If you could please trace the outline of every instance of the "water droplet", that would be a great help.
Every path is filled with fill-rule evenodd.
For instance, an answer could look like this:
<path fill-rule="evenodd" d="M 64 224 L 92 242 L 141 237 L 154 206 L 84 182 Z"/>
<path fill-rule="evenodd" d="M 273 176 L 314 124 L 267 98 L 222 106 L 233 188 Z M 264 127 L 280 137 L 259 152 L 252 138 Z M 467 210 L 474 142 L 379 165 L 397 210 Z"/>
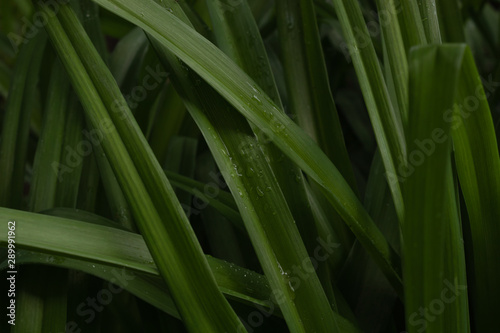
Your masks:
<path fill-rule="evenodd" d="M 282 123 L 278 121 L 274 121 L 273 123 L 275 132 L 280 132 L 284 130 L 285 128 L 285 127 Z"/>
<path fill-rule="evenodd" d="M 262 101 L 256 96 L 258 95 L 253 95 L 252 99 L 257 102 L 258 105 L 262 105 Z"/>
<path fill-rule="evenodd" d="M 278 267 L 280 271 L 281 275 L 285 276 L 286 274 L 283 269 L 279 262 L 277 262 Z"/>
<path fill-rule="evenodd" d="M 293 29 L 295 24 L 293 15 L 292 15 L 288 13 L 287 13 L 286 17 L 287 27 L 290 31 L 291 30 Z"/>
<path fill-rule="evenodd" d="M 236 172 L 237 175 L 241 177 L 242 175 L 242 171 L 243 171 L 241 167 L 240 167 L 236 164 L 233 163 L 233 167 Z"/>
<path fill-rule="evenodd" d="M 250 178 L 253 177 L 253 176 L 255 173 L 254 169 L 250 167 L 249 167 L 246 172 L 246 176 Z"/>
<path fill-rule="evenodd" d="M 258 186 L 257 185 L 256 191 L 259 197 L 263 197 L 264 195 L 264 193 L 262 189 Z"/>

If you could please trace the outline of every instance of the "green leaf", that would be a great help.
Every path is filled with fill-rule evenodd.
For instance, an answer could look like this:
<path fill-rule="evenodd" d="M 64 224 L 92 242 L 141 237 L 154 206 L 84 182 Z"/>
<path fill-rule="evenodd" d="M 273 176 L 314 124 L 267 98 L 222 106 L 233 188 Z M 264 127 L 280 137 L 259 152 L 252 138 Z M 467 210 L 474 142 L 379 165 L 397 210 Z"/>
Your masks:
<path fill-rule="evenodd" d="M 403 127 L 407 129 L 408 121 L 408 66 L 405 47 L 398 19 L 398 14 L 396 5 L 394 0 L 385 1 L 381 0 L 377 0 L 377 7 L 379 11 L 379 19 L 385 48 L 387 51 L 387 62 L 386 66 L 390 73 L 394 86 L 396 98 L 392 104 L 398 109 L 401 116 Z"/>
<path fill-rule="evenodd" d="M 468 213 L 472 239 L 474 279 L 475 283 L 471 304 L 475 318 L 474 322 L 477 331 L 487 330 L 495 325 L 495 310 L 498 306 L 497 300 L 500 295 L 500 287 L 497 282 L 500 272 L 498 266 L 493 264 L 497 260 L 494 253 L 499 253 L 500 247 L 498 240 L 500 236 L 500 226 L 498 222 L 500 211 L 500 163 L 497 140 L 489 107 L 487 101 L 487 96 L 500 85 L 496 82 L 485 81 L 484 89 L 471 52 L 468 47 L 462 50 L 463 61 L 457 69 L 460 70 L 460 79 L 457 84 L 457 94 L 453 111 L 446 110 L 446 120 L 451 123 L 457 170 Z"/>
<path fill-rule="evenodd" d="M 401 25 L 401 29 L 407 52 L 408 55 L 410 50 L 414 46 L 423 45 L 427 44 L 427 38 L 425 33 L 424 28 L 417 1 L 413 0 L 401 0 L 401 10 L 402 14 L 400 19 Z"/>
<path fill-rule="evenodd" d="M 465 45 L 444 45 L 442 46 L 426 46 L 413 49 L 410 55 L 410 118 L 408 139 L 409 145 L 407 170 L 411 171 L 404 186 L 406 213 L 402 233 L 405 286 L 405 307 L 409 332 L 442 332 L 449 329 L 455 332 L 469 332 L 467 294 L 463 291 L 466 287 L 465 260 L 460 231 L 461 227 L 456 204 L 456 196 L 450 155 L 451 151 L 450 124 L 446 119 L 446 110 L 451 109 L 456 96 L 460 70 L 464 57 Z M 433 315 L 424 317 L 421 308 L 429 309 Z"/>

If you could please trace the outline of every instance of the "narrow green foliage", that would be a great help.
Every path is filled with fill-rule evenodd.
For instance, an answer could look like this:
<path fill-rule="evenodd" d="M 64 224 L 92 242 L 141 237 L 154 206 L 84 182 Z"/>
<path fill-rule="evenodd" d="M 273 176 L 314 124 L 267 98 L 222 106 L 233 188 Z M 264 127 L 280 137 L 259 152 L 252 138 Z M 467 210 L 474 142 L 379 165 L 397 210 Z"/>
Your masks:
<path fill-rule="evenodd" d="M 500 115 L 499 0 L 0 0 L 0 227 L 0 271 L 16 270 L 15 292 L 16 322 L 0 321 L 0 332 L 171 332 L 256 333 L 279 332 L 465 333 L 497 331 L 496 315 L 499 311 L 500 195 Z M 8 221 L 16 221 L 16 229 L 6 232 Z"/>
<path fill-rule="evenodd" d="M 169 12 L 154 4 L 138 4 L 130 1 L 117 3 L 106 0 L 98 0 L 97 2 L 136 23 L 165 45 L 176 55 L 185 62 L 231 103 L 235 108 L 269 135 L 275 144 L 307 173 L 324 187 L 329 199 L 352 230 L 375 258 L 395 287 L 401 292 L 401 283 L 399 269 L 399 259 L 364 210 L 353 192 L 335 167 L 307 134 L 302 131 L 289 118 L 279 111 L 266 94 L 259 90 L 255 83 L 221 52 Z M 150 18 L 146 21 L 141 13 Z"/>
<path fill-rule="evenodd" d="M 46 28 L 52 41 L 66 68 L 91 122 L 104 136 L 103 147 L 130 204 L 139 228 L 145 237 L 161 273 L 173 292 L 176 303 L 188 327 L 194 330 L 215 331 L 233 330 L 241 325 L 236 316 L 215 286 L 215 280 L 208 270 L 208 266 L 194 235 L 166 177 L 154 158 L 130 112 L 115 82 L 69 7 L 61 6 L 60 15 L 65 29 L 53 14 Z M 125 140 L 134 152 L 132 160 L 119 134 L 126 131 L 128 135 Z M 202 283 L 194 277 L 201 275 L 207 277 Z M 51 9 L 42 5 L 41 9 L 49 14 Z M 172 266 L 182 268 L 180 271 L 171 271 Z M 164 224 L 160 215 L 171 222 Z M 181 265 L 180 262 L 189 262 L 191 265 Z M 77 47 L 81 54 L 80 56 L 73 47 Z M 200 299 L 205 299 L 206 306 L 204 306 Z M 199 302 L 193 302 L 195 294 Z M 120 102 L 121 109 L 115 109 Z M 192 299 L 185 296 L 192 293 Z M 167 232 L 166 228 L 170 228 L 172 232 Z M 71 35 L 71 42 L 66 32 Z M 155 193 L 152 197 L 148 192 Z"/>

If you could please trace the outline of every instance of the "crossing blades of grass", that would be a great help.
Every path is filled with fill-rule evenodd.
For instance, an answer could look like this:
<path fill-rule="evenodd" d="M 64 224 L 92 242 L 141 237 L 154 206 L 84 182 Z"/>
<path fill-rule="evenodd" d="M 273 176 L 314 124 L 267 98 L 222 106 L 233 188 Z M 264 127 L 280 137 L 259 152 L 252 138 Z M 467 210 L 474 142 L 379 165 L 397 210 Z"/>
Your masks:
<path fill-rule="evenodd" d="M 67 216 L 73 218 L 50 216 L 0 208 L 0 216 L 6 220 L 11 219 L 19 221 L 16 226 L 20 235 L 16 240 L 19 248 L 64 258 L 65 260 L 74 259 L 85 265 L 100 264 L 110 267 L 123 267 L 135 273 L 160 278 L 159 274 L 142 236 L 123 230 L 117 229 L 114 222 L 92 214 L 72 211 L 51 210 L 52 214 Z M 251 271 L 209 256 L 207 256 L 208 263 L 215 276 L 221 290 L 226 294 L 241 300 L 268 306 L 265 302 L 270 299 L 271 293 L 267 281 L 263 276 Z M 1 236 L 0 243 L 7 243 L 7 236 Z M 86 235 L 85 239 L 80 235 Z"/>
<path fill-rule="evenodd" d="M 390 321 L 392 312 L 397 296 L 380 270 L 359 243 L 355 243 L 341 272 L 339 279 L 338 286 L 352 307 L 360 323 L 360 327 L 366 331 L 381 329 Z M 389 188 L 384 173 L 384 167 L 379 153 L 376 152 L 371 167 L 365 194 L 364 205 L 390 243 L 394 245 L 395 249 L 399 249 L 400 228 Z M 378 304 L 375 309 L 372 304 Z"/>
<path fill-rule="evenodd" d="M 181 319 L 180 315 L 164 282 L 158 275 L 152 275 L 131 269 L 127 269 L 109 265 L 62 256 L 24 250 L 20 250 L 17 254 L 17 261 L 19 265 L 28 264 L 39 264 L 72 269 L 96 276 L 115 284 L 176 318 Z M 256 273 L 214 258 L 208 258 L 216 275 L 220 288 L 226 295 L 243 303 L 265 307 L 269 307 L 269 299 L 271 291 L 265 277 Z M 0 266 L 0 270 L 6 269 L 6 261 Z M 111 288 L 109 283 L 107 287 L 115 291 L 120 288 Z M 279 316 L 279 311 L 274 314 Z"/>
<path fill-rule="evenodd" d="M 53 64 L 49 86 L 49 93 L 44 110 L 44 116 L 41 134 L 35 157 L 33 168 L 34 170 L 30 193 L 30 197 L 29 210 L 35 212 L 53 208 L 56 203 L 57 191 L 57 186 L 59 182 L 59 170 L 54 169 L 54 163 L 59 163 L 62 155 L 66 114 L 68 107 L 69 88 L 70 87 L 68 78 L 61 63 L 57 60 Z"/>
<path fill-rule="evenodd" d="M 342 217 L 381 267 L 397 290 L 402 291 L 399 269 L 399 258 L 375 226 L 352 190 L 334 166 L 310 137 L 293 123 L 247 75 L 226 56 L 209 42 L 183 23 L 167 10 L 156 4 L 148 1 L 134 1 L 94 0 L 99 4 L 141 27 L 168 48 L 221 94 L 241 113 L 260 128 L 266 132 L 276 145 L 308 174 L 325 188 L 326 195 Z"/>
<path fill-rule="evenodd" d="M 98 169 L 112 218 L 128 229 L 134 231 L 138 230 L 132 218 L 132 213 L 117 179 L 98 139 L 90 134 L 98 132 L 93 126 L 86 116 L 84 116 L 87 129 L 82 133 L 86 133 L 86 139 L 90 139 L 94 140 L 92 150 Z M 84 27 L 88 33 L 94 45 L 96 45 L 101 58 L 108 59 L 108 54 L 104 45 L 104 37 L 99 29 L 95 27 L 100 27 L 98 6 L 88 0 L 79 2 L 81 12 L 85 18 Z M 119 48 L 116 52 L 124 52 Z M 80 106 L 79 111 L 84 113 Z"/>
<path fill-rule="evenodd" d="M 210 11 L 216 39 L 218 46 L 261 87 L 273 100 L 277 105 L 282 106 L 269 62 L 265 47 L 250 8 L 245 2 L 233 7 L 231 11 L 226 10 L 224 2 L 214 1 L 207 4 Z M 315 227 L 319 221 L 313 222 L 315 217 L 312 212 L 309 201 L 315 199 L 307 196 L 304 180 L 301 170 L 273 144 L 268 142 L 267 135 L 254 125 L 253 129 L 266 154 L 269 158 L 269 162 L 299 230 L 302 239 L 311 257 L 314 255 L 314 250 L 317 245 L 317 237 L 328 238 L 326 234 L 318 233 Z M 337 154 L 342 157 L 334 160 L 340 163 L 347 173 L 352 172 L 345 148 L 337 115 L 330 93 L 323 62 L 323 58 L 319 59 L 320 66 L 314 68 L 313 73 L 320 78 L 312 90 L 319 90 L 318 96 L 328 90 L 326 105 L 333 106 L 334 115 L 330 119 L 316 119 L 318 123 L 328 124 L 333 120 L 333 125 L 337 124 L 336 130 L 330 131 L 331 137 L 335 138 L 334 143 L 340 145 Z M 331 280 L 328 273 L 329 269 L 327 263 L 319 265 L 318 271 L 324 290 L 331 290 Z M 315 108 L 316 113 L 322 113 L 324 117 L 328 112 L 324 110 L 320 111 Z M 330 303 L 335 304 L 333 295 L 329 294 Z M 315 49 L 310 53 L 318 53 L 319 40 Z M 302 78 L 295 78 L 295 82 L 300 82 Z M 342 227 L 347 228 L 343 222 L 339 221 Z M 312 25 L 316 26 L 316 22 L 312 18 Z M 323 138 L 323 143 L 329 140 Z M 324 128 L 330 128 L 326 124 Z M 326 129 L 322 133 L 326 135 Z M 305 88 L 300 90 L 306 92 Z M 321 105 L 321 101 L 316 101 Z"/>
<path fill-rule="evenodd" d="M 287 322 L 289 329 L 293 332 L 304 332 L 310 330 L 319 332 L 336 330 L 338 324 L 315 270 L 310 271 L 306 279 L 299 277 L 292 268 L 311 264 L 307 251 L 279 183 L 276 178 L 268 159 L 277 159 L 271 151 L 268 158 L 264 153 L 264 144 L 257 140 L 246 119 L 241 115 L 233 111 L 232 107 L 196 75 L 185 68 L 174 55 L 152 38 L 152 42 L 167 67 L 167 61 L 175 76 L 173 80 L 179 93 L 184 97 L 186 105 L 201 131 L 236 201 L 259 261 L 274 291 L 274 295 Z M 172 3 L 172 11 L 188 22 L 182 12 Z M 297 185 L 297 180 L 287 177 L 287 181 Z M 245 67 L 253 65 L 245 62 Z M 280 168 L 280 172 L 289 172 Z M 311 223 L 311 219 L 302 221 Z"/>
<path fill-rule="evenodd" d="M 397 176 L 396 169 L 397 163 L 404 158 L 406 145 L 401 117 L 395 110 L 392 104 L 373 45 L 359 5 L 357 1 L 335 0 L 334 4 L 353 62 L 363 94 L 386 171 L 399 219 L 402 221 L 404 216 L 404 209 L 399 182 L 393 180 Z"/>
<path fill-rule="evenodd" d="M 174 299 L 186 325 L 192 331 L 216 332 L 237 330 L 242 325 L 216 286 L 215 281 L 192 229 L 161 168 L 156 160 L 138 126 L 130 113 L 117 113 L 115 102 L 124 100 L 108 70 L 91 44 L 73 12 L 66 5 L 62 5 L 58 16 L 64 21 L 64 28 L 48 7 L 40 2 L 39 7 L 49 18 L 46 27 L 52 42 L 66 68 L 75 89 L 93 126 L 98 129 L 103 138 L 103 147 L 130 205 L 137 224 L 146 241 L 160 272 L 172 292 Z M 77 54 L 74 47 L 84 45 L 84 51 Z M 119 98 L 105 92 L 109 90 L 118 92 Z M 111 121 L 109 112 L 113 115 L 113 121 Z M 129 155 L 127 148 L 134 153 Z M 71 40 L 66 33 L 70 34 Z"/>
<path fill-rule="evenodd" d="M 223 215 L 231 221 L 234 225 L 244 231 L 244 226 L 236 204 L 229 192 L 219 191 L 217 197 L 213 197 L 202 194 L 209 185 L 197 181 L 169 171 L 165 171 L 166 175 L 173 187 L 181 189 L 207 203 L 217 210 Z"/>
<path fill-rule="evenodd" d="M 78 193 L 82 172 L 82 162 L 70 172 L 62 172 L 62 165 L 67 165 L 68 161 L 71 161 L 71 157 L 73 152 L 77 151 L 77 145 L 82 141 L 83 119 L 83 112 L 75 94 L 72 92 L 70 96 L 65 115 L 66 121 L 64 128 L 64 133 L 63 144 L 60 161 L 51 161 L 52 172 L 57 174 L 59 183 L 58 185 L 56 201 L 60 206 L 67 207 L 76 207 L 78 198 Z M 69 169 L 64 170 L 69 171 Z"/>
<path fill-rule="evenodd" d="M 354 191 L 357 188 L 350 161 L 348 156 L 340 123 L 328 80 L 325 62 L 317 25 L 313 2 L 309 0 L 295 0 L 291 1 L 277 1 L 276 7 L 282 54 L 290 106 L 291 110 L 297 117 L 298 124 L 313 138 L 337 167 Z"/>
<path fill-rule="evenodd" d="M 276 7 L 279 37 L 286 84 L 287 88 L 288 106 L 300 127 L 312 137 L 323 151 L 336 166 L 355 193 L 359 193 L 349 157 L 347 153 L 337 110 L 333 99 L 318 31 L 313 2 L 306 0 L 304 1 L 277 1 Z M 348 251 L 352 243 L 353 235 L 338 215 L 332 209 L 330 223 L 339 235 L 344 235 L 343 250 Z M 317 197 L 310 196 L 313 201 Z M 312 188 L 317 189 L 316 183 Z"/>

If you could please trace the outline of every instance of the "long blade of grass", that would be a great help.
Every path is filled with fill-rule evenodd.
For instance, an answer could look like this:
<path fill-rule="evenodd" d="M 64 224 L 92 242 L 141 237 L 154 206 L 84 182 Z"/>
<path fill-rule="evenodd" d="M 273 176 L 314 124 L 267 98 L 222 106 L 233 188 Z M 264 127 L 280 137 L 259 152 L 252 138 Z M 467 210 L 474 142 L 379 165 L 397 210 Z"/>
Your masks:
<path fill-rule="evenodd" d="M 399 111 L 404 128 L 407 128 L 408 120 L 408 66 L 405 47 L 403 40 L 398 18 L 397 8 L 394 0 L 385 1 L 383 0 L 377 0 L 377 6 L 379 13 L 380 26 L 382 30 L 384 43 L 388 57 L 388 67 L 389 67 L 396 94 L 396 100 L 393 105 L 397 106 Z"/>
<path fill-rule="evenodd" d="M 471 300 L 474 316 L 474 321 L 477 331 L 486 331 L 495 325 L 495 314 L 498 309 L 498 299 L 500 295 L 500 285 L 496 282 L 500 273 L 495 254 L 500 252 L 500 224 L 498 223 L 500 215 L 500 162 L 497 141 L 485 88 L 490 92 L 497 87 L 498 83 L 488 84 L 484 89 L 471 52 L 467 47 L 463 52 L 463 61 L 460 65 L 460 80 L 457 86 L 457 96 L 453 112 L 446 110 L 446 121 L 451 122 L 457 170 L 469 217 L 472 238 L 475 291 Z"/>
<path fill-rule="evenodd" d="M 459 231 L 461 227 L 458 218 L 450 155 L 451 151 L 450 126 L 443 115 L 452 106 L 455 99 L 464 49 L 464 45 L 452 46 L 426 46 L 414 49 L 410 56 L 410 118 L 408 139 L 409 145 L 408 163 L 414 170 L 405 185 L 405 202 L 407 210 L 402 230 L 404 263 L 405 293 L 405 307 L 409 332 L 441 332 L 448 330 L 459 332 L 469 332 L 468 319 L 467 295 L 463 291 L 465 280 L 465 259 Z M 430 309 L 432 315 L 422 314 L 421 308 Z M 430 85 L 429 77 L 433 78 Z M 436 305 L 440 307 L 438 312 Z"/>
<path fill-rule="evenodd" d="M 400 19 L 401 25 L 401 29 L 407 52 L 408 55 L 410 50 L 414 46 L 427 44 L 427 39 L 424 28 L 417 1 L 413 0 L 401 0 L 401 8 L 402 14 Z"/>
<path fill-rule="evenodd" d="M 420 11 L 422 19 L 424 30 L 426 34 L 428 43 L 431 44 L 441 44 L 441 36 L 438 17 L 437 15 L 436 0 L 424 0 L 420 2 Z"/>

